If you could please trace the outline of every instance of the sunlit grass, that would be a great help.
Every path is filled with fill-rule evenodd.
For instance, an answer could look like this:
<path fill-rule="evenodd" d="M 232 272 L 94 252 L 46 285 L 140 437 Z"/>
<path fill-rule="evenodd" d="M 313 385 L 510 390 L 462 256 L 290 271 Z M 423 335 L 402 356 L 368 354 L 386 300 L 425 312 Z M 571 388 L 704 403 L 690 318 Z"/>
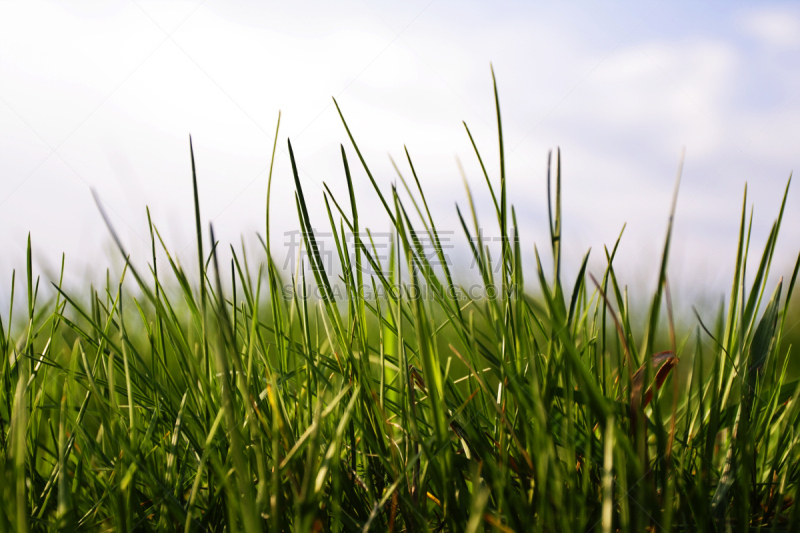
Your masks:
<path fill-rule="evenodd" d="M 800 381 L 787 378 L 791 351 L 781 340 L 796 275 L 767 287 L 786 196 L 758 263 L 750 257 L 750 226 L 744 201 L 731 293 L 716 317 L 697 317 L 695 329 L 675 331 L 666 274 L 678 184 L 644 332 L 633 330 L 627 290 L 616 277 L 613 262 L 619 242 L 604 251 L 608 266 L 598 280 L 587 273 L 588 252 L 573 283 L 561 279 L 561 159 L 557 153 L 547 175 L 551 268 L 545 269 L 538 249 L 535 264 L 523 264 L 515 210 L 508 202 L 499 106 L 496 92 L 501 183 L 492 183 L 467 129 L 494 205 L 491 217 L 502 238 L 498 257 L 490 257 L 472 200 L 458 214 L 488 298 L 470 299 L 471 292 L 456 290 L 422 187 L 407 153 L 411 181 L 401 177 L 407 199 L 378 187 L 337 104 L 352 150 L 341 149 L 349 198 L 335 198 L 326 186 L 326 213 L 309 213 L 289 142 L 299 220 L 309 265 L 288 278 L 280 273 L 270 241 L 269 191 L 262 250 L 234 250 L 231 265 L 220 265 L 212 227 L 205 248 L 196 177 L 194 184 L 199 284 L 172 259 L 149 217 L 152 252 L 147 269 L 137 269 L 108 225 L 127 264 L 122 278 L 72 295 L 58 284 L 52 300 L 38 302 L 39 278 L 33 276 L 30 240 L 25 280 L 10 280 L 27 301 L 26 316 L 1 315 L 0 436 L 0 530 L 317 531 L 747 531 L 796 531 L 800 525 L 798 494 Z M 368 201 L 384 209 L 393 226 L 392 251 L 383 263 L 357 212 Z M 342 273 L 326 272 L 311 227 L 329 222 Z M 376 194 L 356 199 L 347 154 L 363 166 Z M 540 285 L 537 298 L 522 293 L 526 274 Z M 414 287 L 425 287 L 427 298 L 412 298 Z"/>

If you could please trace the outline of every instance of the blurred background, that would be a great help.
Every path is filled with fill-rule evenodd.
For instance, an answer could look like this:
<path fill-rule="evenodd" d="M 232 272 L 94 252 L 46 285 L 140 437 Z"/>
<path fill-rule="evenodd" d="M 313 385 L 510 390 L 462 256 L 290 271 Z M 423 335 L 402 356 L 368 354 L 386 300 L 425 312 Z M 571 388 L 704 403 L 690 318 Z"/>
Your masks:
<path fill-rule="evenodd" d="M 26 237 L 32 233 L 35 273 L 56 277 L 63 251 L 67 281 L 104 275 L 106 266 L 121 267 L 89 190 L 95 188 L 134 262 L 150 261 L 146 205 L 169 248 L 193 275 L 196 265 L 189 140 L 193 136 L 204 228 L 211 220 L 224 249 L 244 238 L 255 263 L 261 257 L 255 232 L 263 233 L 268 169 L 278 111 L 283 111 L 272 189 L 272 236 L 278 264 L 282 267 L 297 220 L 286 138 L 291 138 L 315 226 L 328 228 L 321 189 L 324 181 L 344 204 L 348 205 L 339 142 L 348 150 L 362 218 L 375 233 L 388 231 L 388 220 L 348 140 L 331 98 L 335 96 L 380 187 L 387 193 L 397 178 L 388 156 L 410 177 L 403 149 L 407 145 L 440 230 L 454 230 L 448 255 L 462 279 L 470 278 L 470 261 L 454 205 L 468 206 L 456 159 L 462 161 L 487 238 L 498 237 L 484 180 L 461 120 L 469 124 L 492 179 L 499 184 L 497 138 L 490 61 L 497 77 L 503 121 L 510 202 L 515 205 L 532 283 L 534 242 L 548 257 L 546 171 L 548 149 L 562 147 L 565 275 L 574 276 L 588 247 L 593 249 L 589 270 L 600 274 L 605 264 L 603 245 L 611 247 L 627 222 L 615 265 L 624 282 L 653 290 L 681 150 L 686 152 L 669 275 L 679 305 L 699 301 L 716 305 L 731 282 L 744 184 L 749 183 L 748 204 L 754 203 L 752 256 L 760 255 L 791 171 L 800 167 L 800 10 L 795 3 L 654 1 L 484 2 L 437 0 L 272 3 L 210 0 L 175 2 L 125 0 L 108 2 L 0 2 L 0 239 L 0 303 L 7 306 L 12 268 L 24 273 Z M 789 276 L 800 244 L 800 183 L 789 194 L 772 277 Z"/>

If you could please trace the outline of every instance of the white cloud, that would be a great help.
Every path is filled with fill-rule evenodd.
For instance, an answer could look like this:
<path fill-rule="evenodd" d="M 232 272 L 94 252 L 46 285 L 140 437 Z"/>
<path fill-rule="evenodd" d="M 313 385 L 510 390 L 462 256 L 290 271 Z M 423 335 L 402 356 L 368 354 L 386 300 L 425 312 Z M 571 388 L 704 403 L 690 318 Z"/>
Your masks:
<path fill-rule="evenodd" d="M 494 61 L 501 96 L 510 192 L 522 228 L 526 251 L 545 238 L 544 174 L 547 149 L 558 144 L 564 151 L 565 250 L 576 262 L 587 247 L 613 243 L 623 222 L 629 222 L 619 257 L 629 273 L 646 270 L 658 254 L 680 147 L 686 145 L 688 157 L 676 228 L 676 256 L 709 264 L 709 280 L 727 270 L 745 178 L 757 203 L 754 233 L 771 221 L 784 177 L 800 164 L 795 144 L 800 122 L 800 101 L 791 100 L 800 79 L 785 62 L 770 70 L 752 70 L 775 55 L 718 34 L 681 35 L 649 29 L 646 22 L 633 35 L 572 5 L 569 13 L 550 8 L 462 6 L 441 2 L 410 5 L 400 14 L 380 5 L 371 12 L 359 2 L 334 7 L 324 2 L 274 7 L 245 3 L 201 5 L 166 42 L 160 29 L 129 1 L 101 13 L 67 12 L 54 5 L 15 4 L 16 13 L 0 14 L 0 96 L 53 146 L 75 131 L 54 156 L 30 175 L 50 149 L 0 101 L 0 201 L 9 198 L 0 208 L 0 281 L 24 259 L 24 238 L 31 229 L 37 256 L 56 262 L 64 250 L 73 269 L 97 265 L 106 236 L 86 184 L 98 187 L 134 257 L 147 257 L 145 202 L 172 249 L 193 251 L 191 191 L 187 134 L 194 133 L 203 219 L 214 218 L 219 238 L 231 242 L 262 229 L 268 158 L 278 108 L 284 111 L 273 185 L 273 239 L 282 243 L 282 231 L 296 227 L 292 180 L 285 145 L 291 136 L 313 217 L 322 224 L 326 218 L 319 186 L 324 180 L 336 194 L 346 195 L 338 144 L 347 147 L 365 222 L 378 231 L 386 228 L 380 205 L 348 142 L 329 97 L 336 95 L 378 183 L 386 190 L 396 176 L 385 154 L 391 153 L 404 169 L 402 146 L 407 143 L 437 221 L 461 234 L 453 203 L 466 203 L 453 155 L 462 159 L 485 224 L 491 220 L 483 178 L 460 121 L 468 121 L 493 180 L 498 180 L 496 136 L 488 61 Z M 159 3 L 143 6 L 169 32 L 195 7 L 191 5 L 159 12 Z M 739 91 L 743 85 L 783 88 L 773 100 L 761 101 Z M 784 230 L 797 241 L 800 209 L 788 210 Z M 772 28 L 764 34 L 788 43 L 791 30 Z M 756 12 L 749 23 L 764 29 L 766 25 Z M 708 278 L 695 276 L 686 281 L 702 286 Z"/>
<path fill-rule="evenodd" d="M 795 9 L 767 7 L 758 9 L 743 16 L 743 28 L 751 35 L 763 43 L 772 47 L 783 49 L 795 49 L 800 47 L 800 13 Z"/>

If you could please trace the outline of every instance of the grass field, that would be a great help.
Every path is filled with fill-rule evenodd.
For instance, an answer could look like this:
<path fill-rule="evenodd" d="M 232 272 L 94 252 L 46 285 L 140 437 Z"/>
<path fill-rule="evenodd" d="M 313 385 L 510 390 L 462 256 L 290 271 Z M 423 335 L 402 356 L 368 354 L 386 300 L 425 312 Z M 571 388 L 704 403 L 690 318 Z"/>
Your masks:
<path fill-rule="evenodd" d="M 586 258 L 575 281 L 561 278 L 561 182 L 558 153 L 548 174 L 551 239 L 534 264 L 522 264 L 515 211 L 507 200 L 500 112 L 497 104 L 501 182 L 484 173 L 502 243 L 494 259 L 480 238 L 478 218 L 470 200 L 458 213 L 482 278 L 482 297 L 456 290 L 417 174 L 402 180 L 406 195 L 379 189 L 342 117 L 352 147 L 341 151 L 350 198 L 325 197 L 327 212 L 310 218 L 291 146 L 298 216 L 310 267 L 282 277 L 270 241 L 269 191 L 262 250 L 233 250 L 232 264 L 219 264 L 212 228 L 204 233 L 194 179 L 198 263 L 188 273 L 169 256 L 156 227 L 151 224 L 152 252 L 147 270 L 128 262 L 122 278 L 72 294 L 55 282 L 52 298 L 42 302 L 40 279 L 33 276 L 30 240 L 26 273 L 11 280 L 18 311 L 1 315 L 0 334 L 0 530 L 283 531 L 799 531 L 800 382 L 787 371 L 793 355 L 782 337 L 798 269 L 774 286 L 767 286 L 786 197 L 760 256 L 752 250 L 746 193 L 739 228 L 732 290 L 716 316 L 694 318 L 692 330 L 675 331 L 667 275 L 672 221 L 670 217 L 644 332 L 633 329 L 627 288 L 618 281 L 612 264 L 618 243 L 605 251 L 608 268 L 596 279 L 586 273 Z M 384 264 L 359 219 L 358 206 L 379 202 L 392 222 L 394 247 Z M 325 270 L 311 228 L 330 223 L 343 270 L 339 277 Z M 348 165 L 363 165 L 376 195 L 356 199 Z M 535 296 L 522 294 L 525 274 L 540 286 Z"/>

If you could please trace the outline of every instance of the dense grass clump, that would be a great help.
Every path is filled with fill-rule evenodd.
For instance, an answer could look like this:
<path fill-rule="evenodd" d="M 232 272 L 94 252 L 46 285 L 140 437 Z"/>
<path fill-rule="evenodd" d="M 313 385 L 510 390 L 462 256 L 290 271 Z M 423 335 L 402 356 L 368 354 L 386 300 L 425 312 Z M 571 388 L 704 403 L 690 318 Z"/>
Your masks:
<path fill-rule="evenodd" d="M 310 217 L 289 143 L 298 214 L 310 266 L 289 279 L 281 275 L 270 245 L 268 188 L 264 251 L 234 251 L 230 270 L 219 263 L 212 227 L 205 247 L 194 179 L 199 281 L 196 285 L 172 258 L 157 262 L 158 230 L 150 224 L 153 245 L 150 269 L 137 269 L 116 239 L 126 263 L 122 278 L 78 296 L 56 284 L 52 300 L 38 303 L 39 279 L 32 276 L 30 242 L 26 277 L 27 315 L 2 317 L 0 328 L 0 530 L 307 531 L 797 531 L 800 526 L 799 382 L 786 372 L 793 355 L 781 339 L 796 276 L 766 287 L 786 198 L 753 274 L 749 272 L 750 226 L 743 207 L 732 291 L 716 317 L 697 317 L 695 330 L 675 332 L 666 273 L 672 224 L 671 216 L 644 332 L 632 329 L 627 289 L 618 282 L 613 265 L 618 243 L 605 252 L 608 266 L 598 279 L 586 273 L 588 254 L 574 283 L 561 278 L 561 175 L 558 155 L 547 177 L 553 269 L 522 263 L 514 208 L 508 204 L 499 108 L 500 184 L 492 183 L 475 146 L 502 239 L 499 256 L 489 257 L 473 205 L 460 219 L 482 279 L 482 297 L 456 288 L 419 180 L 408 157 L 413 180 L 404 204 L 396 190 L 380 191 L 343 118 L 351 144 L 393 226 L 393 247 L 383 265 L 368 231 L 360 223 L 345 147 L 342 156 L 350 200 L 324 195 L 342 274 L 326 272 L 312 228 L 326 215 Z M 524 274 L 535 277 L 541 289 L 536 299 L 522 292 Z"/>

